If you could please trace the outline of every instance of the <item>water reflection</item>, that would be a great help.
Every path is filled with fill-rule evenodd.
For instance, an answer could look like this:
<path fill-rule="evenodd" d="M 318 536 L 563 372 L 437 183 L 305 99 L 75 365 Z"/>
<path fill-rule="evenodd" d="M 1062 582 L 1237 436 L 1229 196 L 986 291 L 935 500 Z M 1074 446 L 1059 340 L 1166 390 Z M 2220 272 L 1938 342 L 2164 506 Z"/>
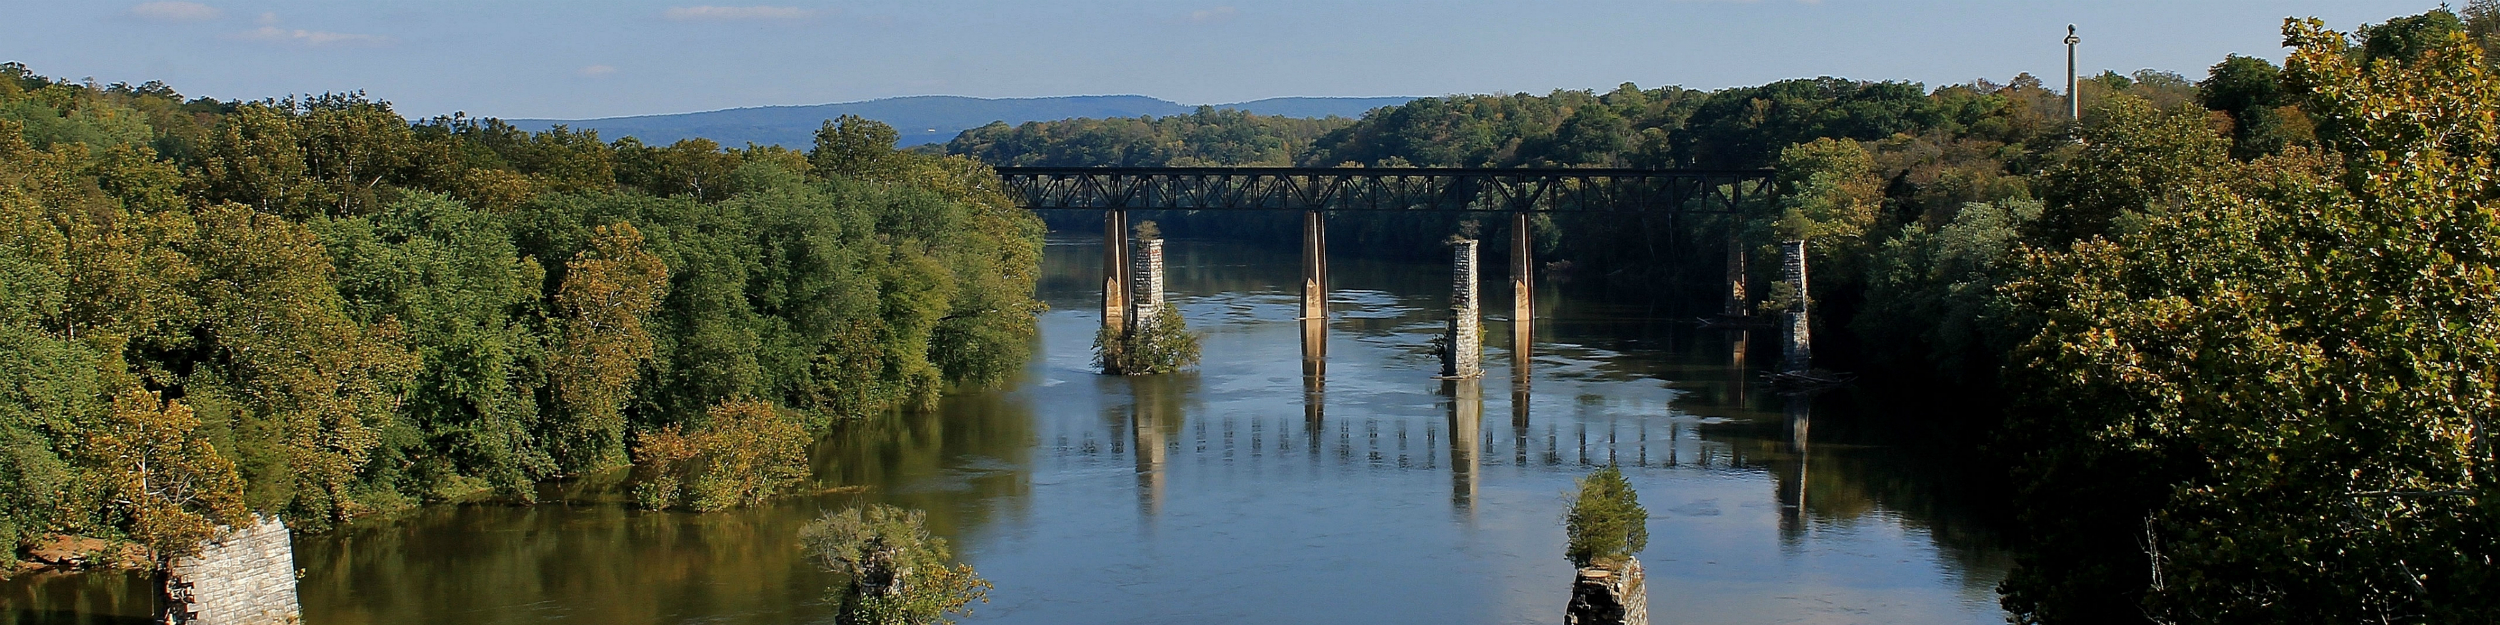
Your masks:
<path fill-rule="evenodd" d="M 1338 259 L 1330 275 L 1332 323 L 1299 323 L 1296 254 L 1175 240 L 1166 259 L 1173 298 L 1204 337 L 1206 362 L 1196 374 L 1123 379 L 1090 373 L 1090 340 L 1098 326 L 1099 248 L 1060 240 L 1047 248 L 1041 345 L 1027 372 L 1007 389 L 954 395 L 934 410 L 849 424 L 814 448 L 816 477 L 807 494 L 757 509 L 705 515 L 632 511 L 614 475 L 554 485 L 536 508 L 482 505 L 431 508 L 399 521 L 298 539 L 307 624 L 828 622 L 827 577 L 797 555 L 795 530 L 824 511 L 869 500 L 927 509 L 931 526 L 998 586 L 972 620 L 1029 623 L 1314 622 L 1542 623 L 1557 620 L 1571 571 L 1561 554 L 1563 494 L 1580 474 L 1610 462 L 1622 466 L 1651 511 L 1650 602 L 1663 622 L 2002 622 L 1991 590 L 2007 563 L 1930 455 L 1847 430 L 1855 406 L 1839 394 L 1789 400 L 1748 387 L 1744 334 L 1676 324 L 1691 314 L 1572 298 L 1564 289 L 1547 289 L 1534 332 L 1514 327 L 1483 379 L 1510 378 L 1509 394 L 1429 379 L 1438 367 L 1429 345 L 1448 293 L 1447 267 Z M 143 613 L 144 585 L 96 574 L 0 580 L 1 624 L 73 622 L 65 613 Z M 1484 413 L 1511 414 L 1509 432 L 1485 432 Z M 1806 413 L 1823 424 L 1809 446 Z"/>
<path fill-rule="evenodd" d="M 1482 436 L 1481 429 L 1483 406 L 1480 379 L 1470 378 L 1443 381 L 1443 392 L 1448 398 L 1448 411 L 1449 469 L 1451 473 L 1452 489 L 1451 501 L 1453 508 L 1463 513 L 1472 510 L 1479 486 L 1479 453 Z"/>
<path fill-rule="evenodd" d="M 1806 393 L 1789 393 L 1782 396 L 1784 420 L 1788 438 L 1787 454 L 1791 458 L 1781 470 L 1774 471 L 1778 475 L 1776 499 L 1781 509 L 1780 529 L 1783 539 L 1792 543 L 1800 538 L 1804 529 L 1802 524 L 1808 504 L 1806 486 L 1810 481 L 1809 469 L 1812 457 L 1807 443 L 1811 416 L 1811 395 Z"/>
<path fill-rule="evenodd" d="M 1131 433 L 1138 489 L 1138 510 L 1151 529 L 1151 519 L 1160 514 L 1166 486 L 1166 458 L 1181 436 L 1185 413 L 1181 404 L 1196 387 L 1197 377 L 1193 372 L 1176 375 L 1104 378 L 1106 386 L 1126 386 L 1133 400 L 1126 406 L 1126 424 Z"/>

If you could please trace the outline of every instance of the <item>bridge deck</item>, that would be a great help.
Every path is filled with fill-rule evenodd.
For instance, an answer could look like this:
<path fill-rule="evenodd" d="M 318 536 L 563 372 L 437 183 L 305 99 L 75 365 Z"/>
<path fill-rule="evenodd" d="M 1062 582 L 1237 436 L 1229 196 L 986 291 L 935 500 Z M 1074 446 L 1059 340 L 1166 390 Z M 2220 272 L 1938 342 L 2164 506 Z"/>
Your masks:
<path fill-rule="evenodd" d="M 1206 167 L 1114 168 L 1002 167 L 997 170 L 1007 190 L 1025 208 L 1040 210 L 1297 210 L 1326 211 L 1605 212 L 1735 213 L 1747 202 L 1770 199 L 1775 192 L 1771 170 L 1638 169 L 1338 168 Z"/>

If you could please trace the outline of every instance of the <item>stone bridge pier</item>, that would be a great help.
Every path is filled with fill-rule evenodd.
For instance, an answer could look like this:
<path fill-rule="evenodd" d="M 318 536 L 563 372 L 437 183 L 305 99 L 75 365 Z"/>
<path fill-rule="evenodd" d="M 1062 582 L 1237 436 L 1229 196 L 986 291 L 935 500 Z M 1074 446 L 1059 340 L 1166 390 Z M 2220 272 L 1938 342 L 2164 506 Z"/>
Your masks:
<path fill-rule="evenodd" d="M 163 622 L 172 625 L 294 625 L 301 622 L 290 531 L 278 518 L 256 516 L 251 524 L 241 527 L 221 527 L 217 536 L 202 543 L 195 555 L 176 558 L 167 564 L 163 588 L 166 600 Z"/>
<path fill-rule="evenodd" d="M 1478 378 L 1481 374 L 1482 330 L 1479 284 L 1477 241 L 1470 239 L 1460 239 L 1450 242 L 1453 253 L 1453 277 L 1450 316 L 1444 336 L 1441 378 Z"/>

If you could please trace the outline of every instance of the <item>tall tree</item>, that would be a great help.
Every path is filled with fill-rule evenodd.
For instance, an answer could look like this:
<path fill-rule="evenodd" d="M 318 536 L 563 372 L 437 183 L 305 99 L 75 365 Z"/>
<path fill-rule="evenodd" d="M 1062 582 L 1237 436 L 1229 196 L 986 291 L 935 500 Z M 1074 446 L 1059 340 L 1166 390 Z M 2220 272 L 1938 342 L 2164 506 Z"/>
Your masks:
<path fill-rule="evenodd" d="M 646 251 L 641 233 L 627 222 L 597 227 L 587 248 L 566 264 L 565 280 L 553 299 L 562 328 L 559 342 L 549 360 L 550 376 L 566 416 L 546 433 L 566 470 L 591 470 L 624 462 L 625 408 L 645 364 L 656 354 L 647 321 L 667 290 L 669 272 L 659 258 Z"/>

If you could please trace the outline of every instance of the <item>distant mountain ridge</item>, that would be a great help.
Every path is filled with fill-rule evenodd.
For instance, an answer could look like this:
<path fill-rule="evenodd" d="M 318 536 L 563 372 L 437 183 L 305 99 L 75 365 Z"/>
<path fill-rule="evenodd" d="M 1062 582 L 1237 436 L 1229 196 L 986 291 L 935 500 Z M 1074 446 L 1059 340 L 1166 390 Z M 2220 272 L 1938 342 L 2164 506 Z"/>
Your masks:
<path fill-rule="evenodd" d="M 898 129 L 902 146 L 947 142 L 963 131 L 999 120 L 1011 124 L 1064 119 L 1183 115 L 1198 107 L 1140 95 L 1112 95 L 998 99 L 957 96 L 914 96 L 832 104 L 754 107 L 687 113 L 574 120 L 540 119 L 506 119 L 520 129 L 536 132 L 561 124 L 576 130 L 595 129 L 608 141 L 632 135 L 647 144 L 666 144 L 688 138 L 705 138 L 732 148 L 752 143 L 806 149 L 823 121 L 848 114 L 884 122 Z M 1370 109 L 1405 104 L 1413 97 L 1282 97 L 1211 106 L 1265 115 L 1300 117 L 1359 117 Z"/>

